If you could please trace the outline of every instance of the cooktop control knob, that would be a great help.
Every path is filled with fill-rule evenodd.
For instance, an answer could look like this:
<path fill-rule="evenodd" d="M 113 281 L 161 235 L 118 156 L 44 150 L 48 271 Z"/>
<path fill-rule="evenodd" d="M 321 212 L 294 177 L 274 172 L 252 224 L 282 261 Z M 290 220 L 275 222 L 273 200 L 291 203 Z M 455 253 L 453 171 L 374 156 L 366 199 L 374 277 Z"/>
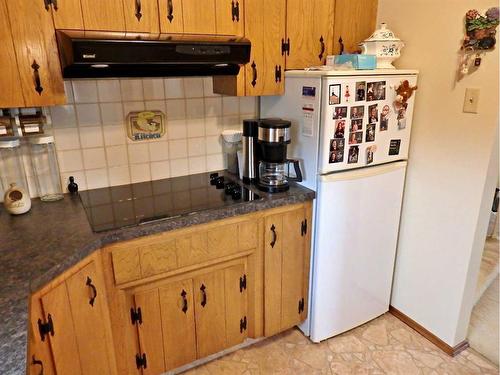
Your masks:
<path fill-rule="evenodd" d="M 215 180 L 215 185 L 217 189 L 224 189 L 225 185 L 224 182 L 224 178 L 222 175 L 221 177 L 217 177 Z"/>
<path fill-rule="evenodd" d="M 219 176 L 219 174 L 217 173 L 211 173 L 210 176 L 210 184 L 212 185 L 216 185 L 216 181 Z"/>
<path fill-rule="evenodd" d="M 241 199 L 242 196 L 241 191 L 240 189 L 236 188 L 235 188 L 232 193 L 231 195 L 233 200 L 237 200 Z"/>
<path fill-rule="evenodd" d="M 225 186 L 225 194 L 227 195 L 231 195 L 235 189 L 236 189 L 237 185 L 233 183 L 227 183 Z"/>

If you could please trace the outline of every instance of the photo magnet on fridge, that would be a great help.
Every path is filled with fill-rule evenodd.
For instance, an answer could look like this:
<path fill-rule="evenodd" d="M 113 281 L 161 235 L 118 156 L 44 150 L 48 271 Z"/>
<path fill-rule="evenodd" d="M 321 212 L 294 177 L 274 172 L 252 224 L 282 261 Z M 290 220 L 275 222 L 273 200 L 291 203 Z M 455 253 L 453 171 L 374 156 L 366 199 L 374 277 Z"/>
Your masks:
<path fill-rule="evenodd" d="M 365 141 L 367 142 L 371 142 L 375 141 L 375 131 L 376 125 L 368 125 L 366 131 Z"/>
<path fill-rule="evenodd" d="M 342 138 L 334 139 L 333 138 L 330 142 L 330 151 L 342 151 L 344 150 L 345 140 Z"/>
<path fill-rule="evenodd" d="M 342 120 L 336 120 L 335 123 L 335 127 L 334 138 L 344 138 L 345 136 L 345 120 L 341 119 Z"/>
<path fill-rule="evenodd" d="M 358 163 L 359 151 L 359 146 L 351 146 L 350 148 L 349 146 L 348 160 L 348 164 Z"/>
<path fill-rule="evenodd" d="M 407 106 L 401 106 L 403 107 L 399 108 L 397 118 L 398 125 L 398 129 L 401 130 L 406 128 L 406 110 Z"/>
<path fill-rule="evenodd" d="M 374 124 L 378 122 L 378 104 L 374 104 L 369 106 L 368 105 L 369 122 L 370 124 Z"/>
<path fill-rule="evenodd" d="M 316 95 L 316 87 L 303 86 L 302 89 L 302 96 L 305 98 L 314 99 Z"/>
<path fill-rule="evenodd" d="M 350 92 L 349 85 L 346 85 L 345 88 L 345 92 L 344 96 L 345 98 L 345 102 L 348 103 L 351 95 Z"/>
<path fill-rule="evenodd" d="M 399 139 L 394 139 L 390 141 L 389 150 L 388 156 L 389 155 L 398 155 L 400 151 L 401 140 Z"/>
<path fill-rule="evenodd" d="M 333 115 L 333 119 L 340 119 L 347 118 L 347 107 L 343 106 L 345 107 L 335 107 L 334 110 Z"/>
<path fill-rule="evenodd" d="M 388 105 L 384 105 L 381 112 L 380 119 L 380 131 L 386 131 L 388 128 L 389 116 L 390 112 L 390 108 Z"/>
<path fill-rule="evenodd" d="M 354 119 L 356 120 L 351 120 L 350 131 L 350 132 L 354 132 L 361 131 L 362 129 L 362 124 L 363 120 L 361 119 Z"/>
<path fill-rule="evenodd" d="M 339 163 L 343 162 L 344 155 L 344 151 L 343 150 L 339 151 L 331 151 L 329 155 L 329 163 L 331 164 L 335 163 Z"/>
<path fill-rule="evenodd" d="M 356 85 L 356 101 L 363 101 L 365 100 L 366 86 L 366 82 L 357 82 Z"/>
<path fill-rule="evenodd" d="M 364 106 L 352 106 L 351 109 L 350 115 L 351 119 L 362 119 L 364 116 Z"/>
<path fill-rule="evenodd" d="M 381 81 L 377 82 L 371 82 L 367 84 L 367 89 L 366 100 L 368 101 L 385 100 L 386 96 L 386 82 L 384 81 Z"/>
<path fill-rule="evenodd" d="M 358 144 L 362 143 L 363 139 L 363 132 L 361 131 L 357 132 L 354 132 L 350 133 L 349 140 L 349 144 Z"/>
<path fill-rule="evenodd" d="M 376 146 L 374 145 L 375 146 L 371 146 L 366 149 L 366 163 L 367 165 L 373 163 L 375 151 L 376 151 Z"/>
<path fill-rule="evenodd" d="M 339 84 L 331 84 L 333 85 L 329 85 L 329 105 L 335 105 L 340 104 L 341 100 L 341 85 Z"/>

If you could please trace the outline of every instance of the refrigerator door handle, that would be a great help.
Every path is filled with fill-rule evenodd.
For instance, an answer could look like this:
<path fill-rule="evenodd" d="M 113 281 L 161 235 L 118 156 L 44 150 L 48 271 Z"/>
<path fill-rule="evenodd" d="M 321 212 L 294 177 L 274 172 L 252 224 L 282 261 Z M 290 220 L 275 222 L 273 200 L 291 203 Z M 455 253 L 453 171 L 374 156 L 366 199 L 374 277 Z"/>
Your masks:
<path fill-rule="evenodd" d="M 329 182 L 349 180 L 354 180 L 368 177 L 391 172 L 399 169 L 406 168 L 408 162 L 404 161 L 399 161 L 366 168 L 366 167 L 348 171 L 344 171 L 322 175 L 320 175 L 320 181 L 325 183 Z"/>

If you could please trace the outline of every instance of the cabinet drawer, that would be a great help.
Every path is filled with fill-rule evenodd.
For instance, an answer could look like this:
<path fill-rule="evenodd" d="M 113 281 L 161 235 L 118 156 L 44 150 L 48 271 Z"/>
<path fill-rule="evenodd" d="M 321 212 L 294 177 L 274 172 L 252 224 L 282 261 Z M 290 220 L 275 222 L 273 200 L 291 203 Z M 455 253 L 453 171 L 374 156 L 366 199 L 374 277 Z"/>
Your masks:
<path fill-rule="evenodd" d="M 247 219 L 236 221 L 231 218 L 213 223 L 191 227 L 150 236 L 110 246 L 115 280 L 116 285 L 134 281 L 198 264 L 240 252 L 255 249 L 258 244 L 258 227 L 256 221 Z"/>

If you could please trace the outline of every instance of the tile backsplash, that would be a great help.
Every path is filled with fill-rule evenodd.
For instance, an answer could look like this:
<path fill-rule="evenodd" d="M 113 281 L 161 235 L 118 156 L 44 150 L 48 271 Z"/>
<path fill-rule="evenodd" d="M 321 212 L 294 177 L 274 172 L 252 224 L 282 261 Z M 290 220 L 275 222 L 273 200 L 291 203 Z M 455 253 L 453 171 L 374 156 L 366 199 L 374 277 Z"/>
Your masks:
<path fill-rule="evenodd" d="M 225 168 L 220 133 L 225 129 L 241 129 L 242 119 L 257 116 L 257 99 L 252 97 L 234 97 L 222 96 L 212 93 L 212 78 L 191 77 L 189 78 L 74 80 L 64 82 L 69 104 L 44 109 L 52 118 L 52 127 L 46 130 L 54 135 L 63 185 L 65 191 L 69 176 L 74 176 L 81 190 L 126 184 L 210 171 Z M 127 137 L 125 124 L 127 113 L 141 110 L 160 110 L 166 114 L 166 134 L 160 139 L 133 142 Z"/>

